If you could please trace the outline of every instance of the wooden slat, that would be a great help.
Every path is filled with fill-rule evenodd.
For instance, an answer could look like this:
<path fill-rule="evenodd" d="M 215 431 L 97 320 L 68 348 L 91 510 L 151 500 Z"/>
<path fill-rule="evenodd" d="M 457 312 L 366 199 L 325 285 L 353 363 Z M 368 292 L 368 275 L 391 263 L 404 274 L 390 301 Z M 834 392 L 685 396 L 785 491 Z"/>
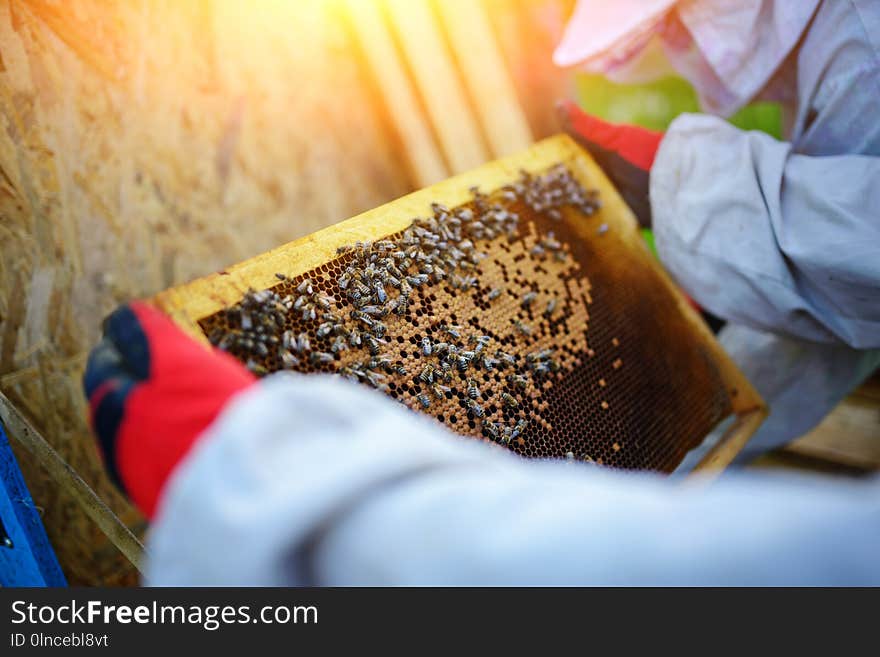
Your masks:
<path fill-rule="evenodd" d="M 449 167 L 453 174 L 479 166 L 490 159 L 477 121 L 469 105 L 459 78 L 428 3 L 423 0 L 386 0 L 386 8 L 397 39 L 400 44 Z"/>
<path fill-rule="evenodd" d="M 861 394 L 857 391 L 838 405 L 817 427 L 785 448 L 788 452 L 854 467 L 873 470 L 880 469 L 880 401 Z"/>
<path fill-rule="evenodd" d="M 347 4 L 350 21 L 372 74 L 384 98 L 385 106 L 398 133 L 411 174 L 417 187 L 428 186 L 448 177 L 449 173 L 428 125 L 423 117 L 415 91 L 407 77 L 404 67 L 394 47 L 392 37 L 376 3 L 359 0 L 349 0 Z"/>
<path fill-rule="evenodd" d="M 534 140 L 525 115 L 520 104 L 510 75 L 505 65 L 483 4 L 480 0 L 440 0 L 433 3 L 441 19 L 469 94 L 494 157 L 502 157 L 525 149 Z"/>
<path fill-rule="evenodd" d="M 64 460 L 4 395 L 0 392 L 0 418 L 8 433 L 28 450 L 48 472 L 55 482 L 74 497 L 89 517 L 93 520 L 109 539 L 138 570 L 142 569 L 144 549 L 142 544 L 92 489 Z"/>

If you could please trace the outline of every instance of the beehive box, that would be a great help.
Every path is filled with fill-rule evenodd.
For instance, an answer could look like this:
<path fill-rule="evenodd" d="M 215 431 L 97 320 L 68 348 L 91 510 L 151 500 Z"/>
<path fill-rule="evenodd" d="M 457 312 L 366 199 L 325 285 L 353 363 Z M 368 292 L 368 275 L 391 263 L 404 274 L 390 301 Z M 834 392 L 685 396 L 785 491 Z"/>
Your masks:
<path fill-rule="evenodd" d="M 522 154 L 491 163 L 405 197 L 220 272 L 159 294 L 152 301 L 197 339 L 231 352 L 260 376 L 280 369 L 337 374 L 383 391 L 414 410 L 430 414 L 456 432 L 492 442 L 527 457 L 565 457 L 622 468 L 671 472 L 725 417 L 737 416 L 724 436 L 697 467 L 716 471 L 729 463 L 765 417 L 765 406 L 643 244 L 634 217 L 592 159 L 565 135 L 539 142 Z"/>

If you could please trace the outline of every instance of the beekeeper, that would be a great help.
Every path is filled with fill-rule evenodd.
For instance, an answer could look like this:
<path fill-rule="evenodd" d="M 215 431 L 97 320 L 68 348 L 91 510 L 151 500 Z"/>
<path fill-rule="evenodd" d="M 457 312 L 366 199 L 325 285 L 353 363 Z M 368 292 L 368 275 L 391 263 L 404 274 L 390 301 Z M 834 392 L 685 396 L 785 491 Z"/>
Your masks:
<path fill-rule="evenodd" d="M 259 382 L 229 355 L 197 345 L 154 309 L 137 302 L 118 309 L 105 323 L 105 337 L 90 357 L 84 382 L 95 428 L 110 472 L 153 521 L 149 536 L 147 584 L 880 584 L 880 479 L 843 483 L 779 475 L 731 474 L 712 484 L 606 470 L 581 463 L 525 461 L 498 447 L 463 438 L 371 390 L 332 377 L 276 374 Z M 791 143 L 740 131 L 710 116 L 683 116 L 662 136 L 602 123 L 569 111 L 569 119 L 643 218 L 652 215 L 661 256 L 686 289 L 709 310 L 732 321 L 723 340 L 774 407 L 771 421 L 759 440 L 765 449 L 808 428 L 876 365 L 880 340 L 880 241 L 876 208 L 880 208 L 879 44 L 880 4 L 846 1 L 646 0 L 639 2 L 581 2 L 556 57 L 562 65 L 583 61 L 619 72 L 659 39 L 676 68 L 695 83 L 705 108 L 725 115 L 760 93 L 773 92 L 790 106 Z"/>
<path fill-rule="evenodd" d="M 877 49 L 880 44 L 880 6 L 867 0 L 700 0 L 684 2 L 677 0 L 580 0 L 553 59 L 559 66 L 577 65 L 620 81 L 645 81 L 667 72 L 656 63 L 667 62 L 694 85 L 704 111 L 726 118 L 755 98 L 781 102 L 788 140 L 782 142 L 762 133 L 740 131 L 716 116 L 689 114 L 678 117 L 665 134 L 599 121 L 566 102 L 562 112 L 570 130 L 594 154 L 645 225 L 653 224 L 658 255 L 683 288 L 706 309 L 730 323 L 719 336 L 724 347 L 770 405 L 771 415 L 740 456 L 741 462 L 796 438 L 814 427 L 836 404 L 880 365 L 880 111 L 880 78 Z"/>

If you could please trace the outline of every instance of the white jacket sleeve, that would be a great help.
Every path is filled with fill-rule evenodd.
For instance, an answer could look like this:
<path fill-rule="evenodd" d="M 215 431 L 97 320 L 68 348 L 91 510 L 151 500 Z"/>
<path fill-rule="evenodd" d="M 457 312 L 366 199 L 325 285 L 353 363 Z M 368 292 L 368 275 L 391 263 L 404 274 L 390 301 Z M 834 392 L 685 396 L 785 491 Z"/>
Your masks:
<path fill-rule="evenodd" d="M 172 476 L 148 539 L 148 585 L 620 584 L 880 584 L 880 481 L 833 484 L 805 479 L 732 476 L 710 485 L 606 470 L 579 463 L 525 461 L 497 447 L 454 436 L 439 425 L 374 392 L 331 377 L 275 375 L 237 397 Z"/>
<path fill-rule="evenodd" d="M 732 322 L 816 342 L 838 342 L 857 349 L 880 348 L 880 158 L 857 155 L 813 157 L 792 153 L 790 145 L 759 132 L 742 132 L 719 118 L 685 114 L 674 121 L 661 144 L 651 174 L 651 201 L 657 247 L 663 262 L 686 291 L 711 312 Z"/>

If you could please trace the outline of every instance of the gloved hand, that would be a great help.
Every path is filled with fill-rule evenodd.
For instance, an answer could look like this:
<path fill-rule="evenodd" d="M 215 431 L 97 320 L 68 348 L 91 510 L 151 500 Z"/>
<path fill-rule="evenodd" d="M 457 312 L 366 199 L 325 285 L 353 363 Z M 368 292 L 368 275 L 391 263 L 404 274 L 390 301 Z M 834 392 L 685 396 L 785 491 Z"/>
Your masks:
<path fill-rule="evenodd" d="M 649 172 L 664 134 L 636 126 L 609 123 L 585 113 L 573 102 L 566 100 L 557 103 L 557 110 L 563 129 L 586 148 L 612 181 L 643 227 L 651 228 L 651 210 L 649 198 Z"/>
<path fill-rule="evenodd" d="M 84 378 L 84 386 L 90 407 L 90 422 L 98 438 L 106 465 L 111 475 L 148 517 L 152 516 L 165 481 L 205 428 L 209 426 L 230 398 L 254 382 L 256 378 L 231 356 L 219 350 L 210 350 L 194 341 L 157 310 L 140 301 L 117 308 L 105 321 L 103 340 L 91 351 Z"/>

